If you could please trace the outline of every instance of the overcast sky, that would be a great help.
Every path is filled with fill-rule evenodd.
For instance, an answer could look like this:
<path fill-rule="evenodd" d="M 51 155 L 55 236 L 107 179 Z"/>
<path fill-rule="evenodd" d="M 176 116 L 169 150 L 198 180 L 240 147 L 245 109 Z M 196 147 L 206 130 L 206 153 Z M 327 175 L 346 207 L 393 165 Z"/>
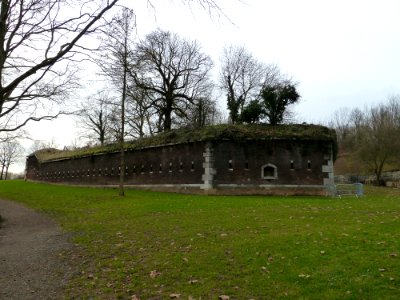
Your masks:
<path fill-rule="evenodd" d="M 400 1 L 378 1 L 338 0 L 334 1 L 286 0 L 275 1 L 263 0 L 248 0 L 244 2 L 232 0 L 218 1 L 223 11 L 232 21 L 234 25 L 222 16 L 211 20 L 207 14 L 197 7 L 192 6 L 192 12 L 179 1 L 169 1 L 161 0 L 152 2 L 156 5 L 154 15 L 145 8 L 137 11 L 139 36 L 158 27 L 176 32 L 188 38 L 200 40 L 205 52 L 210 54 L 217 64 L 223 47 L 227 44 L 236 44 L 243 45 L 260 60 L 266 63 L 276 63 L 286 73 L 299 83 L 299 91 L 303 99 L 297 107 L 299 121 L 314 122 L 326 121 L 332 115 L 332 111 L 341 107 L 358 107 L 384 101 L 389 96 L 400 92 L 400 19 L 398 15 L 400 11 Z M 221 99 L 224 105 L 225 99 Z"/>
<path fill-rule="evenodd" d="M 352 108 L 375 104 L 384 101 L 391 95 L 400 94 L 400 19 L 398 15 L 400 11 L 400 1 L 392 0 L 369 1 L 349 0 L 324 1 L 318 0 L 282 0 L 278 1 L 262 0 L 217 0 L 225 16 L 215 11 L 210 16 L 207 11 L 194 4 L 187 6 L 180 1 L 151 0 L 154 8 L 148 7 L 145 1 L 121 0 L 121 3 L 134 9 L 137 16 L 137 35 L 141 37 L 158 28 L 175 32 L 186 38 L 199 40 L 205 52 L 212 57 L 216 65 L 214 73 L 218 74 L 218 62 L 224 45 L 243 45 L 256 57 L 263 62 L 277 64 L 283 73 L 287 74 L 297 82 L 301 100 L 295 109 L 298 121 L 312 123 L 327 122 L 335 110 L 344 107 Z M 43 140 L 54 139 L 59 148 L 70 144 L 76 138 L 75 121 L 64 119 L 32 125 L 27 128 L 31 133 L 33 138 Z M 225 108 L 225 100 L 222 96 L 220 100 L 221 107 Z"/>

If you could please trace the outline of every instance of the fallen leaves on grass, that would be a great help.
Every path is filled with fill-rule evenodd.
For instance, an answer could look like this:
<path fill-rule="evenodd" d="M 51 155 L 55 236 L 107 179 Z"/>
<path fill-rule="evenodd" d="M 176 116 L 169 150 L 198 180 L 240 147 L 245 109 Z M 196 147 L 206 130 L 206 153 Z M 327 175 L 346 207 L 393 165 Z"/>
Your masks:
<path fill-rule="evenodd" d="M 231 298 L 229 296 L 225 295 L 220 295 L 218 299 L 221 300 L 228 300 Z"/>
<path fill-rule="evenodd" d="M 175 293 L 173 293 L 168 296 L 172 299 L 176 299 L 180 298 L 181 294 Z"/>
<path fill-rule="evenodd" d="M 269 273 L 269 270 L 264 266 L 261 267 L 262 271 Z"/>
<path fill-rule="evenodd" d="M 161 273 L 155 270 L 154 270 L 150 272 L 149 276 L 153 279 L 161 275 Z"/>
<path fill-rule="evenodd" d="M 308 278 L 311 276 L 308 274 L 299 274 L 298 277 L 301 278 Z"/>

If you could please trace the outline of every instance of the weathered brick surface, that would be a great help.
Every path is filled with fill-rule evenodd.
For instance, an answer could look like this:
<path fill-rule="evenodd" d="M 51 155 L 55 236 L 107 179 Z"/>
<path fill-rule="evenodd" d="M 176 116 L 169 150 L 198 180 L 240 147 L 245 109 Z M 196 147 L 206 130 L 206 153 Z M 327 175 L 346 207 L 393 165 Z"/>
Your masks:
<path fill-rule="evenodd" d="M 182 144 L 172 146 L 156 147 L 133 151 L 127 151 L 125 156 L 127 169 L 125 178 L 127 184 L 190 184 L 201 183 L 203 156 L 203 149 L 202 144 Z M 117 184 L 119 180 L 119 153 L 107 153 L 109 154 L 96 155 L 78 158 L 60 160 L 41 163 L 39 168 L 33 157 L 29 157 L 27 163 L 27 178 L 29 179 L 53 182 L 64 182 L 76 184 L 95 184 L 100 185 L 113 184 Z"/>
<path fill-rule="evenodd" d="M 323 184 L 324 173 L 322 171 L 322 166 L 327 163 L 324 159 L 324 153 L 329 151 L 324 142 L 320 141 L 272 141 L 259 140 L 261 141 L 246 141 L 237 145 L 231 141 L 223 141 L 215 145 L 215 168 L 217 171 L 215 177 L 215 184 L 270 184 L 274 185 L 289 184 L 302 185 L 300 184 L 313 185 L 319 185 Z M 277 166 L 277 179 L 268 180 L 262 178 L 262 166 L 269 163 Z M 229 161 L 232 160 L 232 169 L 229 169 Z M 291 162 L 293 162 L 293 169 L 291 169 Z M 310 169 L 309 167 L 308 162 L 310 162 Z"/>
<path fill-rule="evenodd" d="M 250 140 L 239 142 L 228 140 L 217 140 L 209 143 L 199 142 L 153 147 L 143 149 L 127 151 L 125 155 L 126 161 L 126 184 L 156 190 L 163 190 L 193 193 L 197 191 L 212 194 L 279 194 L 283 195 L 304 194 L 325 194 L 324 181 L 330 175 L 326 173 L 331 146 L 330 142 L 314 140 L 294 140 Z M 81 185 L 116 185 L 119 181 L 119 152 L 75 158 L 50 161 L 39 163 L 34 156 L 29 156 L 27 160 L 27 179 L 34 180 Z M 264 179 L 262 168 L 267 165 L 273 165 L 276 169 L 277 178 L 272 179 Z"/>

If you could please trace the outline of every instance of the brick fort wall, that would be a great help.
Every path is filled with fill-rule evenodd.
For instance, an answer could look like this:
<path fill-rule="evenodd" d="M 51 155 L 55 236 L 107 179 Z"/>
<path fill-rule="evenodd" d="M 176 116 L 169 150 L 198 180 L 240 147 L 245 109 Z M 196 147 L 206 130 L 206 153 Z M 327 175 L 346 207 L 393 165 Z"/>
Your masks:
<path fill-rule="evenodd" d="M 125 154 L 126 163 L 125 176 L 125 184 L 140 187 L 162 190 L 181 191 L 182 188 L 210 193 L 244 194 L 325 194 L 327 185 L 333 181 L 333 170 L 332 147 L 331 142 L 315 140 L 250 140 L 239 142 L 228 140 L 218 140 L 210 142 L 198 142 L 150 147 L 141 149 L 127 150 Z M 120 154 L 116 152 L 81 157 L 39 162 L 33 154 L 27 158 L 26 177 L 31 180 L 79 185 L 117 185 L 119 181 L 119 164 Z"/>

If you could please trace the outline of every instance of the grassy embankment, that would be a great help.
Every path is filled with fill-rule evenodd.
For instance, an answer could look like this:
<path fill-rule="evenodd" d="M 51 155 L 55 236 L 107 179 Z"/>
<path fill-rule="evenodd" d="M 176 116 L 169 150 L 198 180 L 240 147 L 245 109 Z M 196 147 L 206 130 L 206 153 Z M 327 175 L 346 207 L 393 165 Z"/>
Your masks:
<path fill-rule="evenodd" d="M 136 140 L 128 141 L 124 144 L 124 148 L 128 150 L 138 149 L 161 145 L 185 143 L 199 141 L 211 141 L 227 139 L 238 142 L 242 142 L 249 139 L 254 140 L 265 139 L 269 140 L 280 139 L 311 140 L 320 140 L 333 142 L 334 156 L 336 156 L 337 145 L 335 131 L 326 127 L 317 125 L 301 125 L 297 124 L 291 125 L 279 125 L 275 126 L 264 124 L 248 124 L 250 125 L 237 124 L 233 125 L 221 124 L 194 129 L 192 128 L 183 128 L 161 133 L 150 137 L 146 137 Z M 120 147 L 118 143 L 101 146 L 87 147 L 78 149 L 61 151 L 56 149 L 43 149 L 36 152 L 36 156 L 40 161 L 87 156 L 105 153 L 119 152 Z"/>
<path fill-rule="evenodd" d="M 66 231 L 74 232 L 74 242 L 80 246 L 76 253 L 71 254 L 71 261 L 79 265 L 80 272 L 71 281 L 66 294 L 67 298 L 129 299 L 135 294 L 144 299 L 168 299 L 171 293 L 181 294 L 181 299 L 186 299 L 190 296 L 196 299 L 217 299 L 220 294 L 228 295 L 233 299 L 299 299 L 398 299 L 400 292 L 400 196 L 399 190 L 370 189 L 367 196 L 361 199 L 352 198 L 336 199 L 317 197 L 234 197 L 195 196 L 128 190 L 126 198 L 119 198 L 114 190 L 78 188 L 29 183 L 18 181 L 0 182 L 0 197 L 15 200 L 47 213 L 56 219 Z"/>

